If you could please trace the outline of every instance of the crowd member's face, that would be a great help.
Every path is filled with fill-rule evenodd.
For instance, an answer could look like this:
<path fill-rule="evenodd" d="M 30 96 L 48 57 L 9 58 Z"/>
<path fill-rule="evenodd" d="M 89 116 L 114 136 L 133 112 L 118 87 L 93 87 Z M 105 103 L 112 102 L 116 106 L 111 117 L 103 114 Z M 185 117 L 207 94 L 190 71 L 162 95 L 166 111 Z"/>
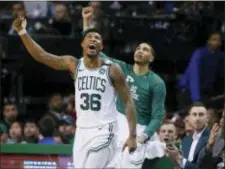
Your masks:
<path fill-rule="evenodd" d="M 68 136 L 69 135 L 73 135 L 75 132 L 75 126 L 74 125 L 70 125 L 66 124 L 64 125 L 60 125 L 59 128 L 59 132 L 62 133 L 64 134 L 62 135 Z"/>
<path fill-rule="evenodd" d="M 134 59 L 135 63 L 139 64 L 140 65 L 144 65 L 148 64 L 153 61 L 153 57 L 152 48 L 149 44 L 145 43 L 141 43 L 137 48 L 134 54 Z"/>
<path fill-rule="evenodd" d="M 221 47 L 221 35 L 219 33 L 216 33 L 212 34 L 208 41 L 209 45 L 210 45 L 211 49 L 215 50 Z"/>
<path fill-rule="evenodd" d="M 56 95 L 52 97 L 51 100 L 51 104 L 50 102 L 51 106 L 51 109 L 54 111 L 60 111 L 62 109 L 63 105 L 63 101 L 61 96 L 60 95 Z"/>
<path fill-rule="evenodd" d="M 19 13 L 21 17 L 21 15 L 24 16 L 25 16 L 25 11 L 24 7 L 22 3 L 15 3 L 14 5 L 13 3 L 12 10 L 12 14 L 15 19 L 18 15 Z"/>
<path fill-rule="evenodd" d="M 9 122 L 14 122 L 12 121 L 16 120 L 18 112 L 17 111 L 17 107 L 16 106 L 12 104 L 13 105 L 5 105 L 4 108 L 3 112 L 5 120 L 7 120 Z"/>
<path fill-rule="evenodd" d="M 28 122 L 25 124 L 24 131 L 24 136 L 26 137 L 37 136 L 38 132 L 36 124 L 32 122 Z"/>
<path fill-rule="evenodd" d="M 63 4 L 56 4 L 55 9 L 56 10 L 55 13 L 55 19 L 59 21 L 64 19 L 65 18 L 67 14 L 67 10 L 65 5 Z"/>
<path fill-rule="evenodd" d="M 8 134 L 7 133 L 3 133 L 1 134 L 0 135 L 0 143 L 7 143 L 8 141 Z"/>
<path fill-rule="evenodd" d="M 215 109 L 208 109 L 207 112 L 207 117 L 208 123 L 213 123 L 211 124 L 215 123 L 216 119 L 215 114 L 215 112 L 216 114 Z"/>
<path fill-rule="evenodd" d="M 17 122 L 16 122 L 12 123 L 12 125 L 10 127 L 10 131 L 9 129 L 10 136 L 11 138 L 15 138 L 22 137 L 22 129 L 21 125 Z"/>
<path fill-rule="evenodd" d="M 159 133 L 159 137 L 162 142 L 167 142 L 165 143 L 172 141 L 174 141 L 176 138 L 176 129 L 174 125 L 172 124 L 163 124 L 160 128 Z"/>
<path fill-rule="evenodd" d="M 206 126 L 207 122 L 207 111 L 205 107 L 199 106 L 195 106 L 197 107 L 192 107 L 190 111 L 190 119 L 195 131 L 198 131 L 196 132 L 200 131 Z"/>

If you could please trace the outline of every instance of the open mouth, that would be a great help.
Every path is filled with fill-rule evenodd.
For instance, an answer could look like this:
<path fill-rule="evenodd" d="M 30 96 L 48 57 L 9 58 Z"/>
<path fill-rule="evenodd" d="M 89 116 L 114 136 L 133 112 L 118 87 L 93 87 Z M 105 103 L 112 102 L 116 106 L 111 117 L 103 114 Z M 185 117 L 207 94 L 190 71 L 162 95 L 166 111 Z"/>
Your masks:
<path fill-rule="evenodd" d="M 92 51 L 95 50 L 96 50 L 96 45 L 94 44 L 90 44 L 88 47 L 88 49 Z"/>
<path fill-rule="evenodd" d="M 164 138 L 164 141 L 167 142 L 170 140 L 168 138 Z"/>

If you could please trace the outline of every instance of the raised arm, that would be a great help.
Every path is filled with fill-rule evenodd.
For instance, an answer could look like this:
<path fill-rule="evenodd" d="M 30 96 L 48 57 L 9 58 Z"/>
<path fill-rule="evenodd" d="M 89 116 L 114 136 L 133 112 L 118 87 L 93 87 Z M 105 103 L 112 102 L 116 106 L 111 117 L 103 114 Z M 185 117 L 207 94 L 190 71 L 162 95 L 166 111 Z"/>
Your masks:
<path fill-rule="evenodd" d="M 129 130 L 129 137 L 127 142 L 130 140 L 135 140 L 135 147 L 136 145 L 136 111 L 134 103 L 131 96 L 130 91 L 125 80 L 125 77 L 123 72 L 120 67 L 114 64 L 112 64 L 110 68 L 110 72 L 109 75 L 113 85 L 118 94 L 121 98 L 125 105 L 125 110 L 128 122 Z M 128 147 L 130 146 L 128 145 L 127 145 Z"/>
<path fill-rule="evenodd" d="M 86 7 L 82 9 L 83 25 L 83 32 L 87 30 L 87 29 L 91 27 L 91 19 L 93 12 L 93 8 L 91 7 Z M 100 52 L 100 57 L 104 59 L 106 59 L 118 64 L 124 69 L 124 67 L 128 64 L 124 62 L 108 56 L 102 52 Z"/>
<path fill-rule="evenodd" d="M 21 39 L 27 50 L 30 54 L 35 60 L 48 66 L 56 70 L 68 70 L 74 73 L 76 65 L 76 59 L 73 57 L 68 55 L 63 56 L 59 56 L 51 54 L 47 52 L 30 37 L 26 31 L 26 20 L 23 18 L 18 18 L 13 22 L 13 26 L 20 36 Z"/>

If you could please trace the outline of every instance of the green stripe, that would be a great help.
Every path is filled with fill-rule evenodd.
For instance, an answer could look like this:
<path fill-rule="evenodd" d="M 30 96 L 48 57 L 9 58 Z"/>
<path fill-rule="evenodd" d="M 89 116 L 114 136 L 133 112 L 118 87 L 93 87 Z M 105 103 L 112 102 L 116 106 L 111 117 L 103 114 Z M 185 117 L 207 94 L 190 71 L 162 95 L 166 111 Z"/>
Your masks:
<path fill-rule="evenodd" d="M 34 154 L 34 155 L 38 154 L 55 155 L 72 155 L 72 145 L 60 145 L 62 144 L 54 145 L 48 145 L 30 144 L 0 144 L 0 154 Z"/>
<path fill-rule="evenodd" d="M 87 155 L 88 157 L 91 152 L 95 152 L 99 151 L 104 148 L 108 146 L 111 142 L 113 137 L 114 137 L 113 128 L 113 126 L 110 122 L 109 127 L 109 132 L 110 132 L 107 142 L 97 147 L 94 147 L 90 148 L 90 151 L 89 149 Z"/>
<path fill-rule="evenodd" d="M 112 65 L 110 65 L 108 66 L 107 67 L 107 71 L 106 75 L 110 85 L 114 87 L 110 77 L 110 67 Z"/>
<path fill-rule="evenodd" d="M 76 70 L 74 76 L 74 82 L 76 82 L 76 81 L 77 77 L 76 79 L 78 73 L 79 65 L 80 67 L 81 60 L 79 59 Z"/>

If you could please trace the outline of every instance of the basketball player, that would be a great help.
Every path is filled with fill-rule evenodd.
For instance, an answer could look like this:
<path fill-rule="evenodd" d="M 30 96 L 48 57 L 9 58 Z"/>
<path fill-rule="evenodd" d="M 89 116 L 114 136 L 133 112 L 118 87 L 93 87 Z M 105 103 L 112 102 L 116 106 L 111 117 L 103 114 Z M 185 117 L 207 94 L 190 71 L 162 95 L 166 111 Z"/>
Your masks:
<path fill-rule="evenodd" d="M 138 137 L 137 138 L 138 142 L 142 144 L 147 142 L 149 140 L 158 140 L 156 132 L 161 125 L 164 118 L 165 111 L 164 107 L 166 94 L 166 89 L 165 84 L 161 78 L 155 73 L 151 70 L 149 70 L 149 64 L 153 62 L 154 58 L 154 51 L 151 45 L 145 43 L 141 43 L 137 48 L 134 54 L 134 65 L 130 65 L 118 60 L 109 57 L 102 53 L 100 53 L 100 56 L 120 65 L 126 75 L 126 79 L 130 88 L 131 93 L 136 106 L 137 118 L 137 133 Z M 126 135 L 128 131 L 126 120 L 124 117 L 125 112 L 124 105 L 120 96 L 117 99 L 117 110 L 120 112 L 118 116 L 119 128 L 119 139 L 118 137 L 119 146 L 124 142 Z M 83 20 L 83 26 L 84 30 L 88 29 L 90 25 L 90 19 L 92 15 L 93 10 L 91 7 L 83 8 L 82 14 Z M 141 155 L 137 155 L 136 163 L 140 164 L 143 163 L 144 159 L 140 159 Z M 127 168 L 134 168 L 134 166 L 130 166 Z"/>
<path fill-rule="evenodd" d="M 42 48 L 30 37 L 26 31 L 26 19 L 19 17 L 13 22 L 13 26 L 20 36 L 21 39 L 29 53 L 35 60 L 48 66 L 56 70 L 68 70 L 75 75 L 75 94 L 77 118 L 77 127 L 73 152 L 75 168 L 105 168 L 112 159 L 115 153 L 115 125 L 117 113 L 116 112 L 115 100 L 116 92 L 121 97 L 125 104 L 125 109 L 129 125 L 130 133 L 124 147 L 128 148 L 130 152 L 134 151 L 136 148 L 136 122 L 135 107 L 126 84 L 124 75 L 121 69 L 113 63 L 111 63 L 99 57 L 99 52 L 103 49 L 102 38 L 98 31 L 94 29 L 86 31 L 83 36 L 81 45 L 84 51 L 83 56 L 80 60 L 68 55 L 62 56 L 58 56 L 48 53 Z"/>

